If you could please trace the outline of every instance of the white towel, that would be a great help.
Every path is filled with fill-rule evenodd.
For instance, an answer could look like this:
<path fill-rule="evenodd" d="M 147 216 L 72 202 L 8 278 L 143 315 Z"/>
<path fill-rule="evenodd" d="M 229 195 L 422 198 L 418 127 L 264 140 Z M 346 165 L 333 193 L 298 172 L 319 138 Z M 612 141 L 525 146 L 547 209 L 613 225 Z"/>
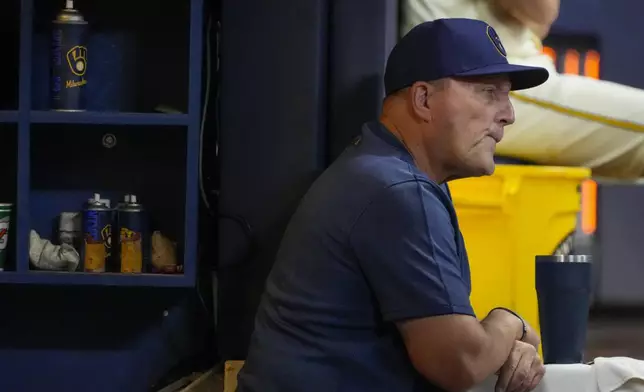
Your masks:
<path fill-rule="evenodd" d="M 561 365 L 556 364 L 546 365 L 546 374 L 534 392 L 644 392 L 644 361 L 625 357 L 599 357 L 594 360 L 594 365 L 579 364 Z M 492 376 L 482 384 L 470 390 L 470 392 L 494 392 L 497 376 Z"/>
<path fill-rule="evenodd" d="M 546 365 L 546 372 L 542 380 L 538 386 L 533 392 L 596 392 L 592 365 L 578 364 L 564 365 Z M 497 376 L 492 376 L 482 384 L 470 390 L 470 392 L 495 392 L 494 388 L 497 380 Z"/>
<path fill-rule="evenodd" d="M 644 361 L 626 357 L 613 357 L 607 358 L 603 357 L 599 357 L 594 360 L 593 370 L 598 392 L 644 392 Z"/>

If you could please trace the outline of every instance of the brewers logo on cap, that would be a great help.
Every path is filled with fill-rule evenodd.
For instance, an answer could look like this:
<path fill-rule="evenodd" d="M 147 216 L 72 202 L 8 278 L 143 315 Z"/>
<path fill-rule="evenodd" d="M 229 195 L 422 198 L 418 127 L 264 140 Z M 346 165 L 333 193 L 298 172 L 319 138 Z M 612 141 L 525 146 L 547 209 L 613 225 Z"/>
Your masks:
<path fill-rule="evenodd" d="M 497 50 L 503 57 L 507 57 L 507 53 L 500 39 L 500 38 L 496 32 L 492 27 L 488 25 L 487 28 L 487 35 L 490 40 L 493 44 Z"/>

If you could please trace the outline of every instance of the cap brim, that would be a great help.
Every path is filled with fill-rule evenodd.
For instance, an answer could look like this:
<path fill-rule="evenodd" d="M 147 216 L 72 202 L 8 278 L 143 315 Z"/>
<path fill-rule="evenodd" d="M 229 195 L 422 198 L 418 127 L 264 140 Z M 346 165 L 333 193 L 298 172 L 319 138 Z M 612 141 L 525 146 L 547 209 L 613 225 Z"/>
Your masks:
<path fill-rule="evenodd" d="M 547 69 L 539 67 L 526 66 L 510 64 L 496 64 L 461 73 L 453 76 L 465 77 L 470 76 L 499 75 L 504 74 L 509 77 L 511 84 L 511 90 L 522 90 L 538 86 L 547 81 L 549 77 L 549 73 Z"/>

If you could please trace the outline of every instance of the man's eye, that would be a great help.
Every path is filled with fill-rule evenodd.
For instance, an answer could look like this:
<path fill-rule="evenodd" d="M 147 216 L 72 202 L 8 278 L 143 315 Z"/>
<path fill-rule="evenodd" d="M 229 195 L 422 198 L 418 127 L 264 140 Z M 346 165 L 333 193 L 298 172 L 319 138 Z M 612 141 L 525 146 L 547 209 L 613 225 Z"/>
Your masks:
<path fill-rule="evenodd" d="M 487 98 L 485 99 L 491 99 L 495 98 L 497 94 L 497 90 L 493 87 L 487 87 L 482 90 L 483 95 Z"/>

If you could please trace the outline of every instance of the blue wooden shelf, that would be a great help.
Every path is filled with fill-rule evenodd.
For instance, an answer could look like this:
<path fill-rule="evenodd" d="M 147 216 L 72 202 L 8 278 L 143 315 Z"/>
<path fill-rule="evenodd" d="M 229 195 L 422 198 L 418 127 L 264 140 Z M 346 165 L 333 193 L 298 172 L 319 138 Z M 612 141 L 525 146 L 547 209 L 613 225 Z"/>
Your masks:
<path fill-rule="evenodd" d="M 190 287 L 195 284 L 190 277 L 182 274 L 173 275 L 163 274 L 127 274 L 105 273 L 60 272 L 38 271 L 15 272 L 6 271 L 0 273 L 0 283 L 5 284 L 25 284 L 79 286 L 120 286 L 171 287 Z"/>
<path fill-rule="evenodd" d="M 183 95 L 183 89 L 187 90 L 187 105 L 160 97 L 147 97 L 137 104 L 123 107 L 142 108 L 172 101 L 172 106 L 184 108 L 185 113 L 100 112 L 96 111 L 72 112 L 37 110 L 41 83 L 41 55 L 47 46 L 40 47 L 37 24 L 37 14 L 49 14 L 56 7 L 49 9 L 50 2 L 42 1 L 36 5 L 34 0 L 21 0 L 20 5 L 19 46 L 18 56 L 19 64 L 17 110 L 0 111 L 0 123 L 16 123 L 17 142 L 16 199 L 21 201 L 17 204 L 12 228 L 16 261 L 16 272 L 0 272 L 0 284 L 23 284 L 99 286 L 195 287 L 197 272 L 197 247 L 199 212 L 199 176 L 200 135 L 202 124 L 202 85 L 204 17 L 204 0 L 190 0 L 183 9 L 188 18 L 182 21 L 188 31 L 182 26 L 179 30 L 187 33 L 187 61 L 168 62 L 167 68 L 157 69 L 135 83 L 127 94 L 149 93 L 157 78 L 165 86 L 168 77 L 185 71 L 184 77 L 179 76 L 167 85 L 177 90 L 171 96 Z M 174 173 L 172 186 L 179 190 L 181 202 L 172 207 L 174 211 L 180 208 L 183 219 L 167 219 L 173 227 L 181 225 L 174 238 L 182 252 L 176 257 L 183 262 L 184 275 L 56 273 L 29 270 L 29 234 L 36 222 L 43 222 L 64 210 L 61 205 L 39 214 L 37 195 L 39 191 L 32 179 L 49 175 L 83 179 L 79 167 L 92 163 L 80 162 L 76 165 L 63 165 L 53 170 L 38 160 L 48 146 L 37 143 L 49 132 L 73 132 L 85 127 L 65 127 L 69 124 L 105 125 L 117 135 L 120 127 L 135 126 L 168 127 L 161 130 L 178 138 L 155 143 L 138 143 L 135 153 L 131 143 L 137 143 L 146 131 L 156 135 L 156 130 L 147 130 L 135 136 L 127 136 L 128 143 L 118 144 L 124 148 L 111 150 L 102 155 L 86 157 L 85 161 L 96 158 L 96 162 L 119 159 L 114 154 L 130 157 L 137 163 L 133 168 L 140 177 L 155 177 L 168 176 L 149 164 L 166 158 L 158 151 L 170 151 L 181 163 L 179 173 Z M 105 169 L 102 175 L 86 179 L 89 187 L 116 191 L 121 189 L 112 172 L 105 176 Z M 47 190 L 61 194 L 72 189 L 67 181 Z M 162 191 L 167 184 L 164 179 L 150 182 Z M 144 28 L 134 34 L 143 40 L 149 39 L 149 34 L 143 34 Z M 98 15 L 101 8 L 87 6 L 87 10 Z M 145 54 L 152 57 L 151 64 L 158 64 L 154 51 Z M 152 205 L 159 204 L 159 200 L 148 199 L 143 204 Z M 72 151 L 84 150 L 77 139 Z M 178 148 L 179 136 L 185 144 Z M 116 10 L 106 1 L 103 6 Z M 130 46 L 123 44 L 123 54 Z M 146 59 L 141 55 L 142 65 Z M 174 149 L 168 148 L 170 142 Z"/>
<path fill-rule="evenodd" d="M 95 112 L 88 111 L 84 112 L 43 111 L 32 111 L 30 114 L 30 122 L 44 124 L 95 124 L 118 125 L 179 125 L 188 126 L 190 118 L 187 114 L 144 113 Z"/>
<path fill-rule="evenodd" d="M 18 112 L 16 111 L 12 111 L 2 110 L 4 111 L 0 111 L 0 123 L 16 123 L 18 120 Z"/>
<path fill-rule="evenodd" d="M 179 362 L 200 355 L 203 347 L 215 339 L 208 318 L 214 317 L 203 287 L 198 287 L 199 189 L 199 170 L 204 103 L 204 60 L 205 12 L 217 17 L 217 4 L 205 6 L 203 0 L 189 0 L 165 5 L 151 0 L 129 4 L 125 14 L 121 3 L 107 0 L 74 2 L 89 24 L 87 43 L 90 53 L 86 107 L 92 110 L 81 112 L 50 111 L 51 21 L 66 3 L 61 0 L 12 0 L 4 4 L 7 75 L 0 94 L 0 134 L 4 143 L 2 151 L 9 163 L 1 172 L 8 184 L 0 193 L 0 202 L 14 202 L 9 231 L 7 271 L 0 272 L 0 287 L 4 292 L 2 311 L 9 323 L 3 323 L 4 339 L 0 345 L 0 367 L 5 371 L 0 379 L 0 391 L 11 390 L 18 384 L 22 390 L 68 390 L 131 391 L 146 390 L 162 381 L 162 376 Z M 131 274 L 37 271 L 30 268 L 30 233 L 33 229 L 42 237 L 59 244 L 57 220 L 62 212 L 81 212 L 84 203 L 96 192 L 111 199 L 114 207 L 127 193 L 135 193 L 147 212 L 142 218 L 150 231 L 159 231 L 175 244 L 175 261 L 183 265 L 183 274 Z M 38 377 L 28 377 L 29 366 L 45 356 L 50 364 Z M 135 371 L 122 371 L 120 363 L 137 366 Z M 216 33 L 207 34 L 217 54 Z M 113 135 L 118 143 L 106 145 L 105 135 Z M 150 6 L 160 12 L 150 18 Z M 53 314 L 61 321 L 48 322 Z"/>

